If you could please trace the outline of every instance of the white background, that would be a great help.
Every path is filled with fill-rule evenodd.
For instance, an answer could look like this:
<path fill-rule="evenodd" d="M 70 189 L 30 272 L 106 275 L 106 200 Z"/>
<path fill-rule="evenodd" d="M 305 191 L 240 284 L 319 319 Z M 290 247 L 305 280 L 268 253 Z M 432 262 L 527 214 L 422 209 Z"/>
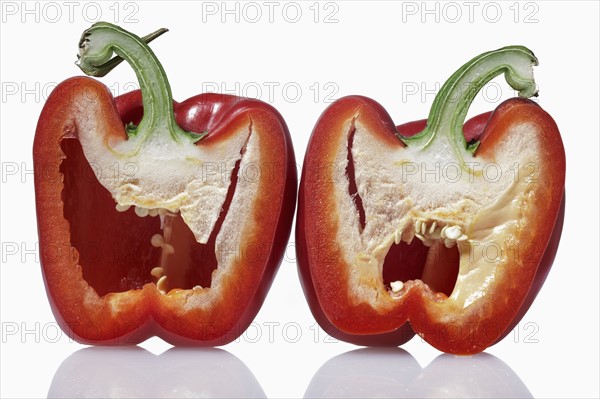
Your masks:
<path fill-rule="evenodd" d="M 249 6 L 233 2 L 99 2 L 88 5 L 76 1 L 45 3 L 2 2 L 1 53 L 1 158 L 2 162 L 1 229 L 2 253 L 1 282 L 1 393 L 3 397 L 61 395 L 115 396 L 232 395 L 303 396 L 349 394 L 364 396 L 466 396 L 512 395 L 598 397 L 599 348 L 598 201 L 598 88 L 599 8 L 597 2 L 406 2 L 340 2 L 254 3 Z M 509 44 L 524 44 L 533 50 L 541 62 L 534 72 L 540 89 L 539 103 L 554 117 L 561 131 L 567 154 L 567 210 L 562 240 L 553 269 L 539 296 L 514 333 L 486 352 L 491 355 L 467 358 L 443 357 L 430 364 L 440 353 L 414 337 L 401 351 L 370 351 L 334 356 L 359 348 L 327 339 L 315 326 L 297 279 L 293 241 L 268 297 L 251 330 L 221 351 L 174 351 L 155 358 L 170 347 L 156 337 L 140 345 L 152 353 L 132 350 L 87 350 L 58 332 L 46 298 L 35 250 L 37 240 L 31 153 L 36 122 L 46 97 L 54 84 L 81 72 L 73 65 L 80 33 L 99 17 L 142 35 L 164 26 L 171 31 L 151 44 L 169 76 L 175 98 L 181 100 L 216 86 L 222 91 L 261 98 L 275 106 L 286 119 L 293 139 L 297 160 L 300 165 L 313 125 L 330 100 L 351 94 L 363 94 L 379 101 L 398 123 L 425 117 L 433 100 L 433 90 L 460 65 L 477 54 Z M 476 99 L 470 114 L 493 109 L 501 100 L 514 95 L 500 78 Z M 117 95 L 130 90 L 137 79 L 125 63 L 102 80 Z"/>

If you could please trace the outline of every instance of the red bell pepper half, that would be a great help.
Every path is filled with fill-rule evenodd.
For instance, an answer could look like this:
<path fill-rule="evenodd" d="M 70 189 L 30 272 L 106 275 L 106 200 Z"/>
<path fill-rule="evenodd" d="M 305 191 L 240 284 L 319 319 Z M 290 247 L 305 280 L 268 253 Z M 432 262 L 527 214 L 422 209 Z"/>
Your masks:
<path fill-rule="evenodd" d="M 212 346 L 225 344 L 237 338 L 252 321 L 263 302 L 284 254 L 294 213 L 296 189 L 296 170 L 292 143 L 284 120 L 274 108 L 257 100 L 217 94 L 202 94 L 180 103 L 174 102 L 164 70 L 149 46 L 137 36 L 109 23 L 97 23 L 82 34 L 78 65 L 87 75 L 102 76 L 124 59 L 133 67 L 142 89 L 114 99 L 104 85 L 88 77 L 74 77 L 63 82 L 52 92 L 39 119 L 33 148 L 37 213 L 42 268 L 50 304 L 62 327 L 80 342 L 96 344 L 138 343 L 155 334 L 173 344 Z"/>
<path fill-rule="evenodd" d="M 532 71 L 538 59 L 525 47 L 512 46 L 482 54 L 468 62 L 449 78 L 437 95 L 427 121 L 412 122 L 396 127 L 383 107 L 369 98 L 354 96 L 343 98 L 331 105 L 317 121 L 306 153 L 300 187 L 296 235 L 299 271 L 307 301 L 316 319 L 331 336 L 360 345 L 401 345 L 416 333 L 439 350 L 459 354 L 478 353 L 504 337 L 519 322 L 538 292 L 552 264 L 560 237 L 564 212 L 565 154 L 558 128 L 552 118 L 537 104 L 523 98 L 510 99 L 498 106 L 494 112 L 481 115 L 464 124 L 470 104 L 482 86 L 503 72 L 510 86 L 526 98 L 537 94 Z"/>

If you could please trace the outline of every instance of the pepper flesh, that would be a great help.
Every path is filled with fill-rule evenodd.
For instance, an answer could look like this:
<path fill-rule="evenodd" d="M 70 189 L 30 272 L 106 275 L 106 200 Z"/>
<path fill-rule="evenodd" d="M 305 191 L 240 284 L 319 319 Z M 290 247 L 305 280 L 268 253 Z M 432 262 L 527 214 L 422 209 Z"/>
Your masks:
<path fill-rule="evenodd" d="M 534 95 L 535 89 L 530 69 L 537 61 L 531 52 L 521 47 L 507 47 L 475 58 L 453 75 L 440 91 L 427 122 L 419 121 L 396 127 L 387 112 L 372 99 L 356 96 L 341 99 L 327 109 L 316 124 L 306 154 L 300 188 L 296 235 L 299 271 L 309 305 L 316 319 L 331 336 L 362 345 L 399 345 L 412 338 L 412 330 L 441 351 L 460 354 L 478 353 L 501 339 L 520 319 L 540 288 L 554 257 L 562 225 L 565 166 L 564 148 L 556 125 L 550 116 L 532 101 L 518 99 L 507 100 L 491 114 L 478 116 L 463 126 L 468 107 L 479 88 L 499 73 L 505 72 L 509 83 L 524 96 Z M 437 167 L 459 173 L 462 178 L 426 178 Z M 496 182 L 484 173 L 485 168 L 500 167 L 505 174 Z M 468 90 L 456 91 L 466 79 Z"/>
<path fill-rule="evenodd" d="M 147 81 L 148 69 L 135 71 L 142 76 L 141 90 L 114 99 L 105 85 L 86 77 L 71 78 L 58 85 L 49 98 L 39 119 L 33 148 L 36 197 L 42 271 L 52 309 L 61 327 L 79 342 L 105 345 L 136 344 L 156 334 L 172 344 L 209 346 L 226 344 L 236 339 L 252 321 L 263 302 L 283 256 L 293 217 L 296 182 L 294 154 L 285 121 L 275 109 L 261 101 L 216 94 L 202 94 L 180 103 L 172 101 L 166 78 L 159 76 Z M 205 152 L 238 153 L 222 170 L 211 163 L 205 173 L 219 173 L 226 184 L 206 239 L 197 240 L 192 229 L 173 208 L 171 242 L 177 255 L 178 280 L 161 291 L 153 271 L 160 263 L 165 249 L 155 245 L 157 234 L 167 236 L 159 217 L 143 216 L 144 204 L 132 196 L 128 211 L 101 182 L 103 173 L 112 173 L 117 181 L 140 185 L 142 191 L 148 189 L 135 173 L 139 165 L 126 156 L 112 165 L 103 163 L 102 156 L 91 163 L 87 157 L 104 149 L 109 154 L 120 143 L 148 136 L 144 145 L 151 145 L 153 134 L 173 134 L 182 149 L 194 146 Z M 94 32 L 119 32 L 133 38 L 138 46 L 141 39 L 110 24 L 98 23 L 86 34 L 92 48 L 96 44 Z M 112 51 L 101 49 L 107 53 L 97 59 L 82 57 L 81 64 L 116 66 L 114 61 L 106 61 Z M 240 132 L 252 136 L 252 147 L 241 147 L 230 139 Z M 178 152 L 170 150 L 161 155 L 176 161 Z M 155 162 L 157 174 L 163 173 L 165 166 Z M 166 92 L 156 94 L 153 89 L 161 84 Z M 119 54 L 129 62 L 133 59 L 130 54 Z M 141 164 L 153 159 L 137 159 Z"/>

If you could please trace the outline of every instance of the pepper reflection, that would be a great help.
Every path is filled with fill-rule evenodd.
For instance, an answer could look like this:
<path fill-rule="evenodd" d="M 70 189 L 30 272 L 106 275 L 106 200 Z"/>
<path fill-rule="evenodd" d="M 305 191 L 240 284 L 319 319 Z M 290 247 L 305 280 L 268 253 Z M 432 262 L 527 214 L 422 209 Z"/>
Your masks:
<path fill-rule="evenodd" d="M 375 397 L 379 398 L 418 397 L 424 398 L 437 397 L 472 397 L 477 398 L 500 397 L 504 398 L 517 397 L 531 398 L 532 396 L 525 384 L 509 366 L 494 356 L 486 353 L 464 357 L 445 354 L 439 356 L 423 369 L 407 351 L 397 348 L 386 349 L 378 348 L 369 348 L 350 351 L 334 357 L 323 364 L 313 377 L 305 393 L 305 398 L 334 397 Z"/>
<path fill-rule="evenodd" d="M 262 388 L 249 368 L 239 359 L 225 350 L 217 349 L 205 349 L 173 348 L 158 356 L 138 347 L 115 348 L 93 347 L 77 351 L 63 361 L 55 374 L 48 393 L 48 398 L 57 397 L 170 397 L 227 397 L 262 398 L 266 397 Z"/>

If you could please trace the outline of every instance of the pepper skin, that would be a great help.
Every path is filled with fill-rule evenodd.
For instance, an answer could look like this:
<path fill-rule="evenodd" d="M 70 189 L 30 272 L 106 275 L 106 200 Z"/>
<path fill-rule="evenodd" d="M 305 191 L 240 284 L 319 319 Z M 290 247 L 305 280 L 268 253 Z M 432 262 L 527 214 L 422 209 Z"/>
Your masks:
<path fill-rule="evenodd" d="M 296 236 L 299 273 L 309 307 L 322 328 L 333 337 L 362 346 L 398 346 L 411 339 L 415 332 L 440 351 L 457 354 L 475 354 L 498 342 L 520 321 L 540 289 L 556 255 L 564 214 L 565 153 L 558 128 L 550 115 L 534 102 L 520 98 L 504 101 L 494 112 L 481 115 L 464 124 L 468 108 L 479 89 L 497 75 L 504 73 L 509 84 L 524 98 L 537 94 L 532 69 L 538 59 L 525 47 L 512 46 L 482 54 L 461 67 L 438 92 L 428 119 L 395 126 L 386 110 L 373 100 L 359 96 L 343 97 L 324 111 L 314 128 L 305 157 L 299 195 Z"/>
<path fill-rule="evenodd" d="M 281 115 L 272 107 L 257 100 L 214 94 L 202 94 L 180 103 L 174 102 L 163 70 L 144 40 L 111 24 L 97 23 L 85 32 L 80 43 L 80 68 L 89 75 L 102 76 L 123 58 L 134 67 L 142 89 L 114 99 L 106 87 L 90 77 L 74 77 L 59 84 L 48 99 L 39 119 L 33 149 L 37 214 L 42 270 L 52 310 L 61 327 L 79 343 L 108 345 L 135 344 L 155 335 L 175 345 L 215 346 L 234 341 L 252 321 L 263 302 L 282 259 L 292 223 L 296 191 L 296 166 L 289 132 Z M 109 60 L 114 50 L 119 57 Z"/>

